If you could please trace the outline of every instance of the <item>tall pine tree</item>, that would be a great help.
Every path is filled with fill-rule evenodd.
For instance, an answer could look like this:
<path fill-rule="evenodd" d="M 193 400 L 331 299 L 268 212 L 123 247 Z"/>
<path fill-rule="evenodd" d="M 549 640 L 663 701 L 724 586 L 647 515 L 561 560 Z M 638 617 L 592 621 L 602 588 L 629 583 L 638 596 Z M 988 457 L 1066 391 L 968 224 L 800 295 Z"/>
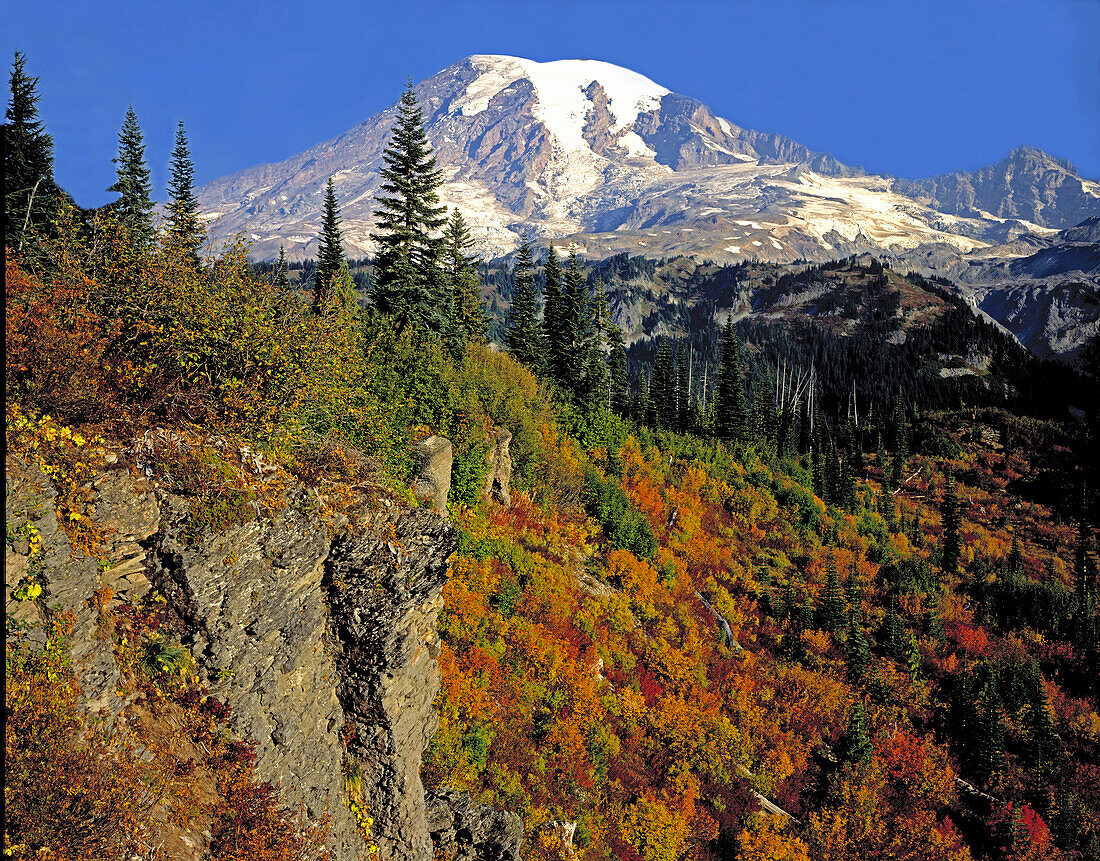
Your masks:
<path fill-rule="evenodd" d="M 586 379 L 587 361 L 592 335 L 592 318 L 587 287 L 580 270 L 576 249 L 570 251 L 569 264 L 565 274 L 562 296 L 562 318 L 564 358 L 562 383 L 579 399 L 586 394 Z"/>
<path fill-rule="evenodd" d="M 112 161 L 116 164 L 117 180 L 107 191 L 119 193 L 119 199 L 111 204 L 111 209 L 141 248 L 147 248 L 152 241 L 154 233 L 151 216 L 153 205 L 151 195 L 150 171 L 145 161 L 145 146 L 142 132 L 132 105 L 127 110 L 119 135 L 118 156 Z"/>
<path fill-rule="evenodd" d="M 488 320 L 481 294 L 482 282 L 477 270 L 478 258 L 470 253 L 474 244 L 461 212 L 456 207 L 448 220 L 444 237 L 444 273 L 450 289 L 452 323 L 448 328 L 451 334 L 448 339 L 453 353 L 461 355 L 467 342 L 485 342 L 488 330 Z"/>
<path fill-rule="evenodd" d="M 330 175 L 327 181 L 323 204 L 323 214 L 318 243 L 317 263 L 314 275 L 311 306 L 313 314 L 319 316 L 324 314 L 334 296 L 337 279 L 341 277 L 342 271 L 346 264 L 340 228 L 340 218 L 333 180 Z"/>
<path fill-rule="evenodd" d="M 7 123 L 3 127 L 4 193 L 4 240 L 7 246 L 17 250 L 24 244 L 26 229 L 40 229 L 46 226 L 54 213 L 59 194 L 53 175 L 53 141 L 39 117 L 38 108 L 39 95 L 37 91 L 38 78 L 28 76 L 25 71 L 26 55 L 16 51 L 10 78 L 10 96 L 6 112 Z"/>
<path fill-rule="evenodd" d="M 194 193 L 194 169 L 189 152 L 188 143 L 183 122 L 179 121 L 177 129 L 176 140 L 170 163 L 170 177 L 167 187 L 169 192 L 167 231 L 169 243 L 180 248 L 197 264 L 198 260 L 198 250 L 204 238 L 204 229 L 198 214 L 198 205 Z"/>
<path fill-rule="evenodd" d="M 507 316 L 505 336 L 505 347 L 514 358 L 535 371 L 541 370 L 543 363 L 542 333 L 537 316 L 536 298 L 533 268 L 533 253 L 529 238 L 525 235 L 521 243 L 513 270 L 513 284 L 511 306 Z"/>
<path fill-rule="evenodd" d="M 544 266 L 544 282 L 543 295 L 544 301 L 543 326 L 545 334 L 544 341 L 546 348 L 546 367 L 551 377 L 559 382 L 564 382 L 566 357 L 564 324 L 563 319 L 562 275 L 559 259 L 555 248 L 551 242 Z"/>
<path fill-rule="evenodd" d="M 378 246 L 373 298 L 379 313 L 395 317 L 399 331 L 410 324 L 439 333 L 445 331 L 450 305 L 440 265 L 444 242 L 439 233 L 445 222 L 445 209 L 439 205 L 438 192 L 442 179 L 424 129 L 423 115 L 410 81 L 398 105 L 397 121 L 391 132 L 390 142 L 383 152 L 383 164 L 380 170 L 382 195 L 375 198 L 378 230 L 372 237 Z"/>
<path fill-rule="evenodd" d="M 742 442 L 747 438 L 748 425 L 744 389 L 742 384 L 738 342 L 734 334 L 732 313 L 727 317 L 723 338 L 721 363 L 715 405 L 715 423 L 717 435 L 724 440 L 734 442 Z"/>
<path fill-rule="evenodd" d="M 275 269 L 274 278 L 274 286 L 283 293 L 289 292 L 289 287 L 288 270 L 284 246 L 281 244 L 278 258 Z"/>

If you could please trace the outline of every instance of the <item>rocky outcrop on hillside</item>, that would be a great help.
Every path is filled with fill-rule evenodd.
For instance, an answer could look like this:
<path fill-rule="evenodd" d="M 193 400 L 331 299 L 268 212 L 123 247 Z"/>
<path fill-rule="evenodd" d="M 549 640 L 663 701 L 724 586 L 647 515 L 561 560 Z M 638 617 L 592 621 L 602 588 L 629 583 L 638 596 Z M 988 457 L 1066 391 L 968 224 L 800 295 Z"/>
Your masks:
<path fill-rule="evenodd" d="M 489 827 L 474 858 L 517 859 L 523 821 L 443 793 L 427 804 L 419 775 L 421 756 L 437 725 L 433 704 L 439 686 L 437 618 L 450 554 L 458 542 L 454 528 L 430 506 L 413 508 L 387 497 L 370 509 L 322 522 L 315 493 L 300 484 L 288 491 L 287 505 L 275 514 L 221 531 L 193 535 L 188 503 L 121 462 L 96 478 L 86 490 L 111 565 L 74 553 L 55 512 L 56 493 L 49 478 L 32 466 L 9 459 L 6 471 L 8 540 L 5 573 L 8 613 L 33 622 L 55 604 L 77 611 L 71 646 L 74 666 L 91 707 L 110 721 L 124 713 L 128 703 L 117 696 L 120 674 L 104 624 L 104 603 L 135 602 L 152 587 L 175 613 L 179 640 L 190 649 L 210 691 L 231 708 L 235 731 L 243 738 L 256 740 L 256 778 L 281 784 L 284 802 L 314 819 L 330 817 L 331 848 L 337 861 L 369 858 L 368 845 L 347 802 L 346 775 L 356 773 L 382 861 L 430 861 L 434 850 L 428 821 L 440 822 L 446 805 L 456 799 L 452 821 L 507 822 L 508 828 Z M 45 584 L 40 601 L 13 600 L 13 589 L 33 565 Z M 182 841 L 200 855 L 210 838 L 199 831 Z M 25 535 L 35 535 L 43 551 L 34 550 Z"/>

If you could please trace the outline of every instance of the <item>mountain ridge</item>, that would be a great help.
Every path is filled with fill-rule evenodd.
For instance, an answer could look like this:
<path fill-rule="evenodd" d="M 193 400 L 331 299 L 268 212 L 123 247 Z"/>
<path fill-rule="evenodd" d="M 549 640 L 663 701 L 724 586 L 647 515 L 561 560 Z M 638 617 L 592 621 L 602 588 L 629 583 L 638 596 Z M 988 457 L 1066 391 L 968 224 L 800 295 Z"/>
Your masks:
<path fill-rule="evenodd" d="M 1017 148 L 1007 159 L 971 174 L 962 171 L 918 181 L 871 174 L 778 134 L 746 129 L 716 115 L 704 102 L 674 92 L 633 71 L 597 60 L 562 60 L 543 63 L 500 55 L 471 55 L 424 80 L 414 87 L 423 109 L 426 130 L 444 173 L 443 204 L 463 208 L 483 255 L 514 249 L 523 231 L 541 240 L 572 238 L 593 252 L 692 253 L 719 259 L 824 259 L 868 250 L 904 254 L 920 247 L 946 246 L 953 254 L 987 247 L 1025 233 L 1042 234 L 1100 212 L 1100 185 L 1078 177 L 1068 162 L 1029 147 Z M 312 256 L 323 183 L 332 174 L 339 195 L 349 250 L 369 254 L 378 169 L 396 104 L 339 135 L 280 162 L 253 167 L 214 181 L 198 191 L 215 242 L 241 232 L 253 241 L 257 257 L 274 257 L 282 243 L 293 260 Z M 1022 176 L 1040 188 L 1018 187 L 994 201 L 997 184 Z"/>

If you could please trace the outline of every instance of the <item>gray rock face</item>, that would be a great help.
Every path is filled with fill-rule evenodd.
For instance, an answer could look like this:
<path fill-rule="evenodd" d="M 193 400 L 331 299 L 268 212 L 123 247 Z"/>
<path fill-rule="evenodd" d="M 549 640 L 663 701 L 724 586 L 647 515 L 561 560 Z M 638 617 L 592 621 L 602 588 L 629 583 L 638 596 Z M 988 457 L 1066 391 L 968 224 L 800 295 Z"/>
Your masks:
<path fill-rule="evenodd" d="M 348 725 L 348 753 L 361 767 L 382 858 L 430 861 L 432 856 L 419 771 L 422 753 L 439 725 L 433 705 L 440 681 L 437 660 L 441 643 L 435 626 L 447 570 L 447 558 L 457 544 L 457 533 L 449 524 L 430 511 L 419 509 L 400 516 L 392 510 L 382 513 L 364 538 L 336 542 L 325 566 L 340 683 L 338 693 Z"/>
<path fill-rule="evenodd" d="M 919 180 L 897 180 L 895 188 L 943 212 L 970 217 L 986 212 L 998 217 L 1024 219 L 1040 226 L 1059 229 L 1070 227 L 1091 216 L 1097 215 L 1097 199 L 1069 162 L 1032 147 L 1019 147 L 998 163 L 972 173 L 960 172 Z"/>
<path fill-rule="evenodd" d="M 188 520 L 185 501 L 164 495 L 162 524 L 150 547 L 150 580 L 180 616 L 187 643 L 207 676 L 211 691 L 232 708 L 235 728 L 243 737 L 257 740 L 256 777 L 280 782 L 292 807 L 303 802 L 310 817 L 331 816 L 336 856 L 340 860 L 362 857 L 367 847 L 345 802 L 341 737 L 345 719 L 336 691 L 336 670 L 326 622 L 327 603 L 321 580 L 331 541 L 320 520 L 290 505 L 271 520 L 255 521 L 190 543 L 181 537 Z"/>
<path fill-rule="evenodd" d="M 443 790 L 430 796 L 428 800 L 428 826 L 435 852 L 444 861 L 518 861 L 523 831 L 523 821 L 517 814 L 498 811 L 476 803 L 467 793 L 450 790 Z"/>
<path fill-rule="evenodd" d="M 414 494 L 418 500 L 430 503 L 438 515 L 445 515 L 453 461 L 453 447 L 451 442 L 443 437 L 432 436 L 414 445 L 414 451 L 420 461 L 418 474 L 412 485 Z"/>
<path fill-rule="evenodd" d="M 497 428 L 492 447 L 487 457 L 489 469 L 483 489 L 482 495 L 486 498 L 494 500 L 506 507 L 511 506 L 510 483 L 512 471 L 512 461 L 509 451 L 509 445 L 513 435 L 506 428 Z"/>
<path fill-rule="evenodd" d="M 74 556 L 55 512 L 56 491 L 38 469 L 8 459 L 6 474 L 6 517 L 17 538 L 6 547 L 5 584 L 8 612 L 25 621 L 41 621 L 46 606 L 74 607 L 78 617 L 71 641 L 74 664 L 91 707 L 113 721 L 125 705 L 115 694 L 120 675 L 93 599 L 106 584 L 120 600 L 137 600 L 151 586 L 163 594 L 178 617 L 181 640 L 190 647 L 212 693 L 231 707 L 237 733 L 257 741 L 257 779 L 279 782 L 290 807 L 302 805 L 312 818 L 331 817 L 331 844 L 336 861 L 368 859 L 368 846 L 346 801 L 345 772 L 358 763 L 382 861 L 430 861 L 433 852 L 419 771 L 422 753 L 438 724 L 433 704 L 439 685 L 437 620 L 449 556 L 458 542 L 454 528 L 429 508 L 406 509 L 392 503 L 367 516 L 353 535 L 343 523 L 323 525 L 306 488 L 292 489 L 289 505 L 273 517 L 187 541 L 188 504 L 121 469 L 101 475 L 92 485 L 94 516 L 108 537 L 106 551 L 113 564 L 103 573 L 93 560 Z M 480 809 L 483 821 L 509 821 L 511 830 L 487 830 L 485 857 L 517 859 L 520 819 Z M 10 596 L 22 577 L 33 572 L 44 578 L 43 601 L 17 601 Z M 42 554 L 33 550 L 28 523 L 41 535 Z M 498 832 L 511 854 L 491 848 Z M 450 442 L 432 447 L 449 455 Z"/>

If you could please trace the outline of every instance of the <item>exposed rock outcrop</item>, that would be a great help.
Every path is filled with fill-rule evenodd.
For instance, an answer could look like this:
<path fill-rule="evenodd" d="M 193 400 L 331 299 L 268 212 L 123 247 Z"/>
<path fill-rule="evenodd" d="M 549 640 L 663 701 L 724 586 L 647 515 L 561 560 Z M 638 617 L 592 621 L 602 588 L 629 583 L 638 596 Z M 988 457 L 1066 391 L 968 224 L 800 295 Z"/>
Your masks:
<path fill-rule="evenodd" d="M 382 857 L 429 861 L 432 857 L 419 770 L 422 752 L 438 727 L 433 704 L 440 682 L 437 660 L 440 644 L 435 621 L 442 604 L 441 590 L 447 574 L 447 558 L 457 544 L 456 530 L 433 513 L 422 508 L 402 515 L 391 509 L 381 513 L 364 537 L 337 541 L 326 564 L 326 585 L 329 593 L 339 675 L 339 694 L 348 724 L 348 752 L 360 765 Z"/>
<path fill-rule="evenodd" d="M 523 831 L 523 821 L 517 814 L 498 811 L 476 803 L 467 793 L 450 790 L 443 790 L 430 796 L 428 800 L 428 827 L 437 857 L 449 861 L 518 861 Z"/>
<path fill-rule="evenodd" d="M 512 462 L 509 449 L 512 434 L 506 428 L 498 428 L 496 432 L 491 450 L 487 456 L 488 472 L 483 490 L 483 496 L 496 501 L 506 507 L 511 506 L 510 485 L 512 470 Z"/>
<path fill-rule="evenodd" d="M 451 441 L 439 436 L 432 436 L 414 445 L 414 452 L 419 460 L 419 470 L 412 486 L 414 494 L 418 500 L 430 503 L 438 514 L 445 515 L 450 485 L 453 460 L 453 447 Z"/>
<path fill-rule="evenodd" d="M 47 606 L 73 607 L 77 615 L 70 648 L 89 705 L 113 722 L 128 704 L 117 696 L 120 674 L 99 607 L 112 600 L 135 601 L 154 587 L 177 614 L 179 640 L 190 647 L 210 692 L 231 707 L 236 732 L 257 742 L 256 778 L 281 784 L 285 802 L 317 819 L 328 815 L 334 859 L 348 861 L 370 858 L 367 842 L 347 804 L 345 773 L 357 768 L 382 861 L 430 861 L 434 855 L 428 820 L 455 824 L 453 843 L 471 827 L 478 858 L 517 859 L 523 824 L 520 817 L 481 807 L 465 796 L 444 791 L 426 804 L 419 773 L 422 753 L 438 726 L 433 702 L 439 686 L 437 617 L 450 554 L 458 542 L 453 526 L 429 507 L 408 508 L 389 500 L 367 514 L 359 513 L 353 530 L 345 517 L 323 524 L 312 492 L 299 485 L 288 491 L 288 504 L 279 513 L 219 532 L 192 536 L 188 503 L 122 468 L 100 475 L 87 490 L 95 519 L 105 536 L 106 568 L 73 552 L 55 511 L 56 491 L 42 471 L 8 459 L 6 513 L 9 529 L 5 573 L 7 611 L 23 621 L 37 621 Z M 435 437 L 426 448 L 425 470 L 434 508 L 445 511 L 451 452 L 449 441 Z M 12 591 L 32 569 L 44 581 L 42 600 L 12 600 Z M 201 854 L 203 834 L 190 834 Z"/>

